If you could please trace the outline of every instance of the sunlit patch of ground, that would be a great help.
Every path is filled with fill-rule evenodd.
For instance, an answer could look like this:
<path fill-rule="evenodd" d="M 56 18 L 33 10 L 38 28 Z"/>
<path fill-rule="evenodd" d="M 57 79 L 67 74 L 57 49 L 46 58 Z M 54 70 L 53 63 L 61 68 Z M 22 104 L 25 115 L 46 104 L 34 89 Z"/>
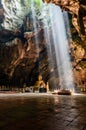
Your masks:
<path fill-rule="evenodd" d="M 22 97 L 25 96 L 23 97 L 27 96 L 25 97 L 33 96 L 31 97 L 36 96 L 45 96 L 52 95 L 51 91 L 50 93 L 0 93 L 0 97 L 17 97 L 15 96 L 20 97 Z"/>
<path fill-rule="evenodd" d="M 26 97 L 30 97 L 33 96 L 31 97 L 38 96 L 36 97 L 41 96 L 47 96 L 56 95 L 60 96 L 56 93 L 53 94 L 52 92 L 44 93 L 38 93 L 40 92 L 34 93 L 18 93 L 10 92 L 8 93 L 0 93 L 0 98 L 9 97 L 24 97 L 22 96 Z M 73 93 L 70 95 L 74 96 L 72 95 L 79 96 L 85 96 L 86 94 L 78 93 Z"/>

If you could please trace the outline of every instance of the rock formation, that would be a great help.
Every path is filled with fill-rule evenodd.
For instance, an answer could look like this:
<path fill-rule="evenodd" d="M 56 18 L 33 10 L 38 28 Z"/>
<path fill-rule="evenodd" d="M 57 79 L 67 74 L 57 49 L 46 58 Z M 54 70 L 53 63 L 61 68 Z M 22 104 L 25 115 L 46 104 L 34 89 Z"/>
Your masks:
<path fill-rule="evenodd" d="M 43 1 L 48 3 L 52 3 L 56 4 L 56 5 L 61 7 L 63 12 L 65 10 L 72 14 L 72 23 L 76 29 L 83 42 L 84 47 L 86 50 L 86 41 L 85 43 L 86 37 L 86 1 L 84 0 L 43 0 Z"/>
<path fill-rule="evenodd" d="M 43 29 L 40 28 L 36 31 L 38 32 L 33 32 L 33 27 L 30 13 L 29 9 L 29 5 L 28 0 L 24 0 L 24 1 L 21 0 L 17 1 L 13 0 L 9 1 L 2 0 L 2 3 L 0 3 L 0 84 L 3 85 L 24 86 L 23 85 L 25 82 L 29 83 L 32 77 L 33 73 L 33 71 L 38 74 L 38 61 L 40 52 L 45 48 L 44 41 L 43 33 Z M 35 43 L 35 36 L 38 37 L 39 46 L 37 47 Z M 36 67 L 36 70 L 33 69 Z"/>
<path fill-rule="evenodd" d="M 38 19 L 37 26 L 37 30 L 34 30 L 33 25 L 33 20 L 30 5 L 28 0 L 21 0 L 15 1 L 17 0 L 13 0 L 5 1 L 7 0 L 3 0 L 0 4 L 0 85 L 9 86 L 17 86 L 21 87 L 25 84 L 28 86 L 33 85 L 37 79 L 38 75 L 41 73 L 45 84 L 48 80 L 51 85 L 51 86 L 55 84 L 58 85 L 59 83 L 58 73 L 57 70 L 55 63 L 54 64 L 54 70 L 52 69 L 52 65 L 49 65 L 50 62 L 52 64 L 51 58 L 48 58 L 47 53 L 46 43 L 46 39 L 44 35 L 44 31 L 42 26 L 42 22 L 41 24 Z M 61 0 L 63 1 L 57 0 L 52 0 L 55 4 L 61 6 L 62 10 L 66 10 L 71 13 L 72 13 L 72 21 L 70 17 L 70 21 L 75 25 L 71 28 L 72 35 L 74 39 L 73 43 L 71 43 L 70 48 L 71 61 L 73 66 L 74 75 L 76 80 L 76 84 L 80 83 L 81 84 L 85 84 L 86 66 L 85 67 L 86 60 L 85 51 L 86 47 L 85 40 L 86 27 L 85 22 L 86 19 L 85 14 L 85 9 L 86 2 L 83 0 L 84 2 L 76 0 L 77 1 L 71 0 Z M 57 72 L 57 73 L 56 77 L 53 76 L 53 71 Z M 53 58 L 55 58 L 55 54 L 53 51 Z M 49 0 L 43 0 L 49 2 L 47 3 L 52 2 Z M 35 42 L 36 38 L 38 39 L 37 44 Z M 51 40 L 52 42 L 52 38 L 51 36 Z M 75 30 L 76 28 L 77 32 Z"/>

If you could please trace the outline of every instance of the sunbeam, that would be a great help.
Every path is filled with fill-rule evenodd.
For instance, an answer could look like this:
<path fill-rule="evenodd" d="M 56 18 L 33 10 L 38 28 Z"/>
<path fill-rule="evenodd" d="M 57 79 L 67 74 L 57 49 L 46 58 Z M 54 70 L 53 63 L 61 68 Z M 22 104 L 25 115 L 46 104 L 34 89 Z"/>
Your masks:
<path fill-rule="evenodd" d="M 48 14 L 50 21 L 50 25 L 51 27 L 49 27 L 49 23 L 46 21 L 45 25 L 47 25 L 47 29 L 45 28 L 44 27 L 45 33 L 45 37 L 46 35 L 47 42 L 49 46 L 48 47 L 48 56 L 51 57 L 52 60 L 54 63 L 52 55 L 52 50 L 53 52 L 51 45 L 52 47 L 51 43 L 52 44 L 50 34 L 50 30 L 52 35 L 53 40 L 52 41 L 53 41 L 53 45 L 55 50 L 56 58 L 56 63 L 59 75 L 60 83 L 60 88 L 63 89 L 72 89 L 70 90 L 74 91 L 74 85 L 73 81 L 72 68 L 70 61 L 69 50 L 68 42 L 66 34 L 66 28 L 67 28 L 69 31 L 69 24 L 67 23 L 68 27 L 67 25 L 66 27 L 65 29 L 64 17 L 62 16 L 64 16 L 62 11 L 61 11 L 60 7 L 56 6 L 53 4 L 49 4 L 48 7 Z M 67 20 L 67 15 L 65 12 L 66 18 L 67 21 L 68 19 Z M 51 28 L 51 30 L 49 29 Z"/>

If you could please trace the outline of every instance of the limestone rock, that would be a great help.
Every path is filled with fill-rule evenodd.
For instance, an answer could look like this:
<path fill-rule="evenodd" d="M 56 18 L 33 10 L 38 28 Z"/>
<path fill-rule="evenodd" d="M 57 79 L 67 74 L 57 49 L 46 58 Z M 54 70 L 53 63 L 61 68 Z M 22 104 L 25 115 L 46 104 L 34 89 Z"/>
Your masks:
<path fill-rule="evenodd" d="M 23 0 L 25 1 L 19 0 L 15 1 L 17 0 L 2 0 L 2 7 L 3 9 L 1 10 L 5 10 L 3 12 L 4 21 L 3 19 L 2 26 L 6 29 L 10 29 L 8 30 L 16 29 L 20 28 L 23 23 L 23 20 L 26 14 L 28 13 L 29 9 L 29 5 L 28 0 Z"/>
<path fill-rule="evenodd" d="M 63 11 L 64 10 L 65 10 L 71 13 L 72 15 L 72 22 L 74 26 L 79 34 L 79 35 L 84 42 L 86 38 L 86 1 L 84 0 L 42 0 L 45 2 L 49 3 L 53 3 L 61 7 Z M 85 41 L 84 45 L 86 43 Z"/>
<path fill-rule="evenodd" d="M 55 63 L 53 63 L 54 65 L 54 69 L 52 66 L 52 61 L 51 57 L 48 57 L 47 52 L 46 37 L 45 39 L 44 33 L 43 26 L 39 24 L 39 21 L 37 21 L 36 26 L 37 26 L 37 30 L 36 30 L 32 27 L 34 26 L 32 22 L 33 21 L 31 11 L 30 9 L 28 0 L 2 0 L 2 3 L 0 3 L 0 85 L 11 86 L 18 86 L 23 87 L 24 83 L 25 84 L 29 86 L 34 84 L 40 72 L 41 74 L 45 83 L 48 81 L 51 86 L 56 84 L 56 86 L 55 87 L 59 85 L 59 81 L 57 67 Z M 71 60 L 74 70 L 74 74 L 76 81 L 85 82 L 86 73 L 85 66 L 84 61 L 85 63 L 85 52 L 84 48 L 85 48 L 84 40 L 85 36 L 84 31 L 85 33 L 85 20 L 86 22 L 85 15 L 85 4 L 84 6 L 85 0 L 84 2 L 76 0 L 75 3 L 73 0 L 68 2 L 68 0 L 62 1 L 62 4 L 59 0 L 53 2 L 56 2 L 54 3 L 62 7 L 62 9 L 66 9 L 70 12 L 72 13 L 72 22 L 74 25 L 79 35 L 79 39 L 81 37 L 83 41 L 83 42 L 79 41 L 84 44 L 83 49 L 80 44 L 77 44 L 77 41 L 73 41 L 70 46 L 70 50 Z M 74 28 L 71 28 L 71 32 L 74 32 L 71 34 L 77 34 Z M 53 59 L 55 59 L 55 53 L 53 50 L 52 53 Z M 80 18 L 79 15 L 79 7 L 82 8 L 80 14 Z M 83 21 L 79 23 L 77 22 L 79 19 L 83 19 Z M 49 41 L 53 41 L 51 36 Z M 38 40 L 37 43 L 35 42 L 37 37 Z M 45 0 L 50 3 L 50 0 Z M 56 73 L 55 77 L 54 73 Z M 81 81 L 80 79 L 82 76 Z M 76 8 L 73 7 L 78 7 Z M 79 73 L 79 78 L 78 76 Z"/>

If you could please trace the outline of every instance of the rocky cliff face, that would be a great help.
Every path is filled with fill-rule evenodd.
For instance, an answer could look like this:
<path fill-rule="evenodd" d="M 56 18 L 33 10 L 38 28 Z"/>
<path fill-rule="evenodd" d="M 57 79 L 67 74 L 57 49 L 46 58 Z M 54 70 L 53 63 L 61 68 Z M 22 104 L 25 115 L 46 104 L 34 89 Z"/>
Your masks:
<path fill-rule="evenodd" d="M 84 0 L 43 0 L 43 1 L 48 3 L 52 3 L 56 4 L 56 5 L 61 7 L 63 12 L 65 10 L 72 14 L 72 23 L 77 31 L 79 35 L 80 39 L 81 38 L 83 42 L 81 43 L 83 44 L 85 49 L 86 49 L 86 41 L 85 43 L 86 39 L 86 1 Z"/>
<path fill-rule="evenodd" d="M 72 25 L 71 28 L 72 39 L 73 39 L 70 49 L 71 51 L 71 59 L 73 67 L 73 72 L 75 79 L 75 84 L 82 86 L 85 86 L 86 84 L 85 78 L 86 76 L 86 1 L 84 0 L 43 0 L 43 2 L 47 2 L 49 4 L 53 3 L 54 4 L 61 7 L 62 9 L 62 11 L 66 11 L 72 16 L 70 22 L 71 20 L 70 24 Z"/>
<path fill-rule="evenodd" d="M 5 1 L 7 0 L 2 0 L 2 4 L 1 9 L 0 9 L 2 13 L 2 17 L 4 17 L 2 24 L 2 27 L 9 30 L 13 30 L 14 29 L 15 30 L 21 27 L 22 26 L 25 15 L 29 12 L 29 5 L 30 7 L 28 0 L 23 0 L 25 1 L 19 0 L 15 1 L 17 0 L 9 0 Z"/>
<path fill-rule="evenodd" d="M 3 85 L 10 85 L 19 86 L 23 86 L 24 83 L 29 83 L 33 74 L 34 67 L 35 68 L 36 68 L 35 72 L 38 76 L 38 61 L 40 52 L 45 48 L 45 46 L 43 34 L 43 30 L 41 29 L 37 30 L 37 34 L 33 33 L 33 27 L 30 12 L 30 8 L 29 1 L 27 0 L 23 0 L 25 1 L 20 0 L 16 1 L 17 0 L 12 0 L 8 1 L 2 0 L 2 3 L 0 3 L 0 84 Z M 35 42 L 35 35 L 36 35 L 38 39 L 39 45 L 37 48 Z"/>
<path fill-rule="evenodd" d="M 59 85 L 58 75 L 58 71 L 56 76 L 56 77 L 53 76 L 53 72 L 52 67 L 50 67 L 49 63 L 51 63 L 51 58 L 48 58 L 47 55 L 46 43 L 46 39 L 44 36 L 44 31 L 42 27 L 42 23 L 37 22 L 35 26 L 37 27 L 37 30 L 34 30 L 33 26 L 34 26 L 33 22 L 33 18 L 30 6 L 29 0 L 3 0 L 0 4 L 0 85 L 18 86 L 22 87 L 25 83 L 29 86 L 34 84 L 38 77 L 39 73 L 41 73 L 45 82 L 49 81 L 51 85 L 55 84 Z M 72 13 L 72 22 L 74 26 L 71 29 L 72 35 L 73 33 L 74 41 L 70 46 L 71 54 L 71 61 L 73 65 L 74 74 L 75 76 L 76 82 L 85 83 L 86 68 L 85 63 L 86 63 L 85 58 L 86 60 L 85 51 L 85 30 L 86 32 L 85 25 L 85 6 L 82 2 L 76 1 L 71 3 L 71 1 L 60 2 L 58 0 L 53 2 L 58 5 L 62 7 L 62 9 L 63 9 L 67 10 Z M 55 73 L 57 70 L 55 64 L 54 65 Z M 38 39 L 37 44 L 35 43 L 36 39 Z M 54 51 L 53 53 L 53 57 L 55 57 Z M 47 0 L 45 1 L 49 2 L 51 1 Z M 75 4 L 77 8 L 72 8 L 75 7 Z M 36 16 L 35 19 L 37 19 L 38 20 Z M 79 75 L 82 74 L 82 76 Z M 78 9 L 81 8 L 80 10 Z M 51 39 L 52 41 L 52 36 Z"/>

